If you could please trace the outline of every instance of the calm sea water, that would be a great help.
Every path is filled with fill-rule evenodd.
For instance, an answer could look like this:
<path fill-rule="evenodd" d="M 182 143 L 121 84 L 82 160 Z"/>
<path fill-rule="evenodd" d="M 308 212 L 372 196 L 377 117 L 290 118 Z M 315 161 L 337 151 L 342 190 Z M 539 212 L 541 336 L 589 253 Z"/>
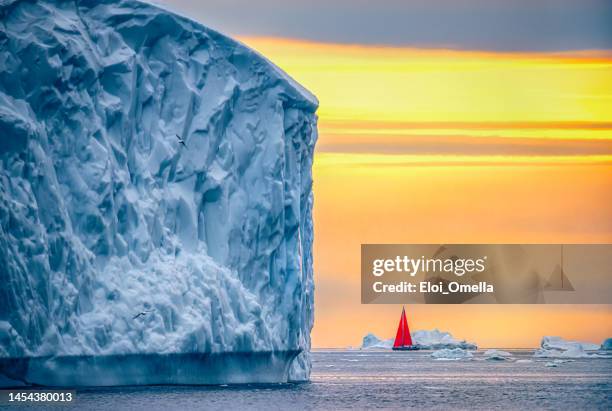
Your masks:
<path fill-rule="evenodd" d="M 484 361 L 478 351 L 473 361 L 434 361 L 426 352 L 314 351 L 312 381 L 308 383 L 267 386 L 183 387 L 129 387 L 85 390 L 77 392 L 77 402 L 70 407 L 54 406 L 53 409 L 106 410 L 152 410 L 231 409 L 294 410 L 306 409 L 319 410 L 356 409 L 468 409 L 472 410 L 509 409 L 570 409 L 574 410 L 593 409 L 612 410 L 612 359 L 583 359 L 561 364 L 555 368 L 546 367 L 547 360 L 533 359 L 531 352 L 513 352 L 515 358 L 534 360 L 528 363 Z M 20 405 L 11 409 L 42 409 Z"/>

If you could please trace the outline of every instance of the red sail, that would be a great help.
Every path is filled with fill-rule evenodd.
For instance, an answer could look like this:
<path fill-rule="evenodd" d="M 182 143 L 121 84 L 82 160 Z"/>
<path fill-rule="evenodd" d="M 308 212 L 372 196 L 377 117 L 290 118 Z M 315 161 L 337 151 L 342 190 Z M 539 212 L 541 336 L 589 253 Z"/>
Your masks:
<path fill-rule="evenodd" d="M 396 336 L 393 347 L 395 348 L 405 346 L 412 346 L 412 341 L 409 328 L 406 317 L 405 313 L 405 309 L 403 308 Z"/>
<path fill-rule="evenodd" d="M 403 320 L 405 332 L 403 343 L 404 346 L 412 346 L 412 340 L 410 330 L 408 325 L 406 316 L 404 311 L 403 316 Z"/>

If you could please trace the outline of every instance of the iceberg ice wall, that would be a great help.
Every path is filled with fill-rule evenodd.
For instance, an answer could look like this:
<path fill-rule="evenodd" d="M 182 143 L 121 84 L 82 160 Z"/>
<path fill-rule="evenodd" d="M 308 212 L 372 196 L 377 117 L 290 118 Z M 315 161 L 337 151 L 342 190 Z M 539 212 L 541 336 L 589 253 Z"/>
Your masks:
<path fill-rule="evenodd" d="M 256 382 L 308 378 L 310 366 L 308 356 L 313 313 L 311 164 L 316 136 L 316 98 L 256 52 L 197 23 L 135 0 L 0 1 L 0 284 L 0 374 L 28 383 L 82 385 L 70 372 L 76 361 L 83 376 L 103 365 L 107 377 L 101 385 L 140 383 Z M 121 364 L 154 362 L 157 357 L 172 358 L 174 376 L 141 376 L 135 381 L 121 375 Z M 197 372 L 210 375 L 184 377 L 194 364 L 180 370 L 180 361 L 204 361 Z M 226 355 L 242 376 L 220 375 Z M 205 359 L 213 356 L 222 366 L 206 368 Z"/>

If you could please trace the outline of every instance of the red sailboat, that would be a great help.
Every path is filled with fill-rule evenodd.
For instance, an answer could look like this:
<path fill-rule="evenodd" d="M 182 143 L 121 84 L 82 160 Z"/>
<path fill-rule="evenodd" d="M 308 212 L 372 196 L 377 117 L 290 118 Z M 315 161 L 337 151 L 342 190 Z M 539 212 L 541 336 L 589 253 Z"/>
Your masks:
<path fill-rule="evenodd" d="M 401 316 L 395 340 L 392 349 L 395 350 L 418 350 L 420 347 L 413 345 L 411 336 L 405 313 L 405 308 L 403 307 Z"/>

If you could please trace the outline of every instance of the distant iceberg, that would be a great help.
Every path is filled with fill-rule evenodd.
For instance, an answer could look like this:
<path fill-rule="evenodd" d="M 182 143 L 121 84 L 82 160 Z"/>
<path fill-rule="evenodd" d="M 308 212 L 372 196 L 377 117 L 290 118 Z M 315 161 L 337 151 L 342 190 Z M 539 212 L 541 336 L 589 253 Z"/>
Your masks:
<path fill-rule="evenodd" d="M 418 330 L 411 333 L 413 344 L 424 350 L 433 350 L 458 348 L 466 350 L 476 350 L 478 345 L 462 340 L 455 339 L 450 333 L 435 329 L 433 330 Z M 382 340 L 372 333 L 369 333 L 363 338 L 362 349 L 391 349 L 394 342 L 394 338 Z"/>
<path fill-rule="evenodd" d="M 567 350 L 574 347 L 579 346 L 586 351 L 597 351 L 601 347 L 597 344 L 585 342 L 581 342 L 568 340 L 564 340 L 563 338 L 556 336 L 544 336 L 541 341 L 541 348 L 546 349 Z"/>
<path fill-rule="evenodd" d="M 464 349 L 458 348 L 451 349 L 443 349 L 435 351 L 431 354 L 431 357 L 437 360 L 454 360 L 473 359 L 473 354 L 469 351 Z"/>
<path fill-rule="evenodd" d="M 600 348 L 602 350 L 603 350 L 607 351 L 612 350 L 612 338 L 606 338 L 608 339 L 604 340 Z"/>
<path fill-rule="evenodd" d="M 542 339 L 540 348 L 534 352 L 534 357 L 539 358 L 559 358 L 563 359 L 574 358 L 597 358 L 598 356 L 593 353 L 591 353 L 600 349 L 599 345 L 591 343 L 565 340 L 563 338 L 554 336 L 545 336 Z"/>
<path fill-rule="evenodd" d="M 391 349 L 393 345 L 394 339 L 382 340 L 377 337 L 377 336 L 372 333 L 369 333 L 365 336 L 364 336 L 361 348 L 364 349 Z"/>
<path fill-rule="evenodd" d="M 456 339 L 448 332 L 441 331 L 437 329 L 432 330 L 421 330 L 415 331 L 412 335 L 413 343 L 423 349 L 429 349 L 460 348 L 466 350 L 476 350 L 478 346 L 474 343 L 468 342 L 465 340 L 460 340 Z"/>

